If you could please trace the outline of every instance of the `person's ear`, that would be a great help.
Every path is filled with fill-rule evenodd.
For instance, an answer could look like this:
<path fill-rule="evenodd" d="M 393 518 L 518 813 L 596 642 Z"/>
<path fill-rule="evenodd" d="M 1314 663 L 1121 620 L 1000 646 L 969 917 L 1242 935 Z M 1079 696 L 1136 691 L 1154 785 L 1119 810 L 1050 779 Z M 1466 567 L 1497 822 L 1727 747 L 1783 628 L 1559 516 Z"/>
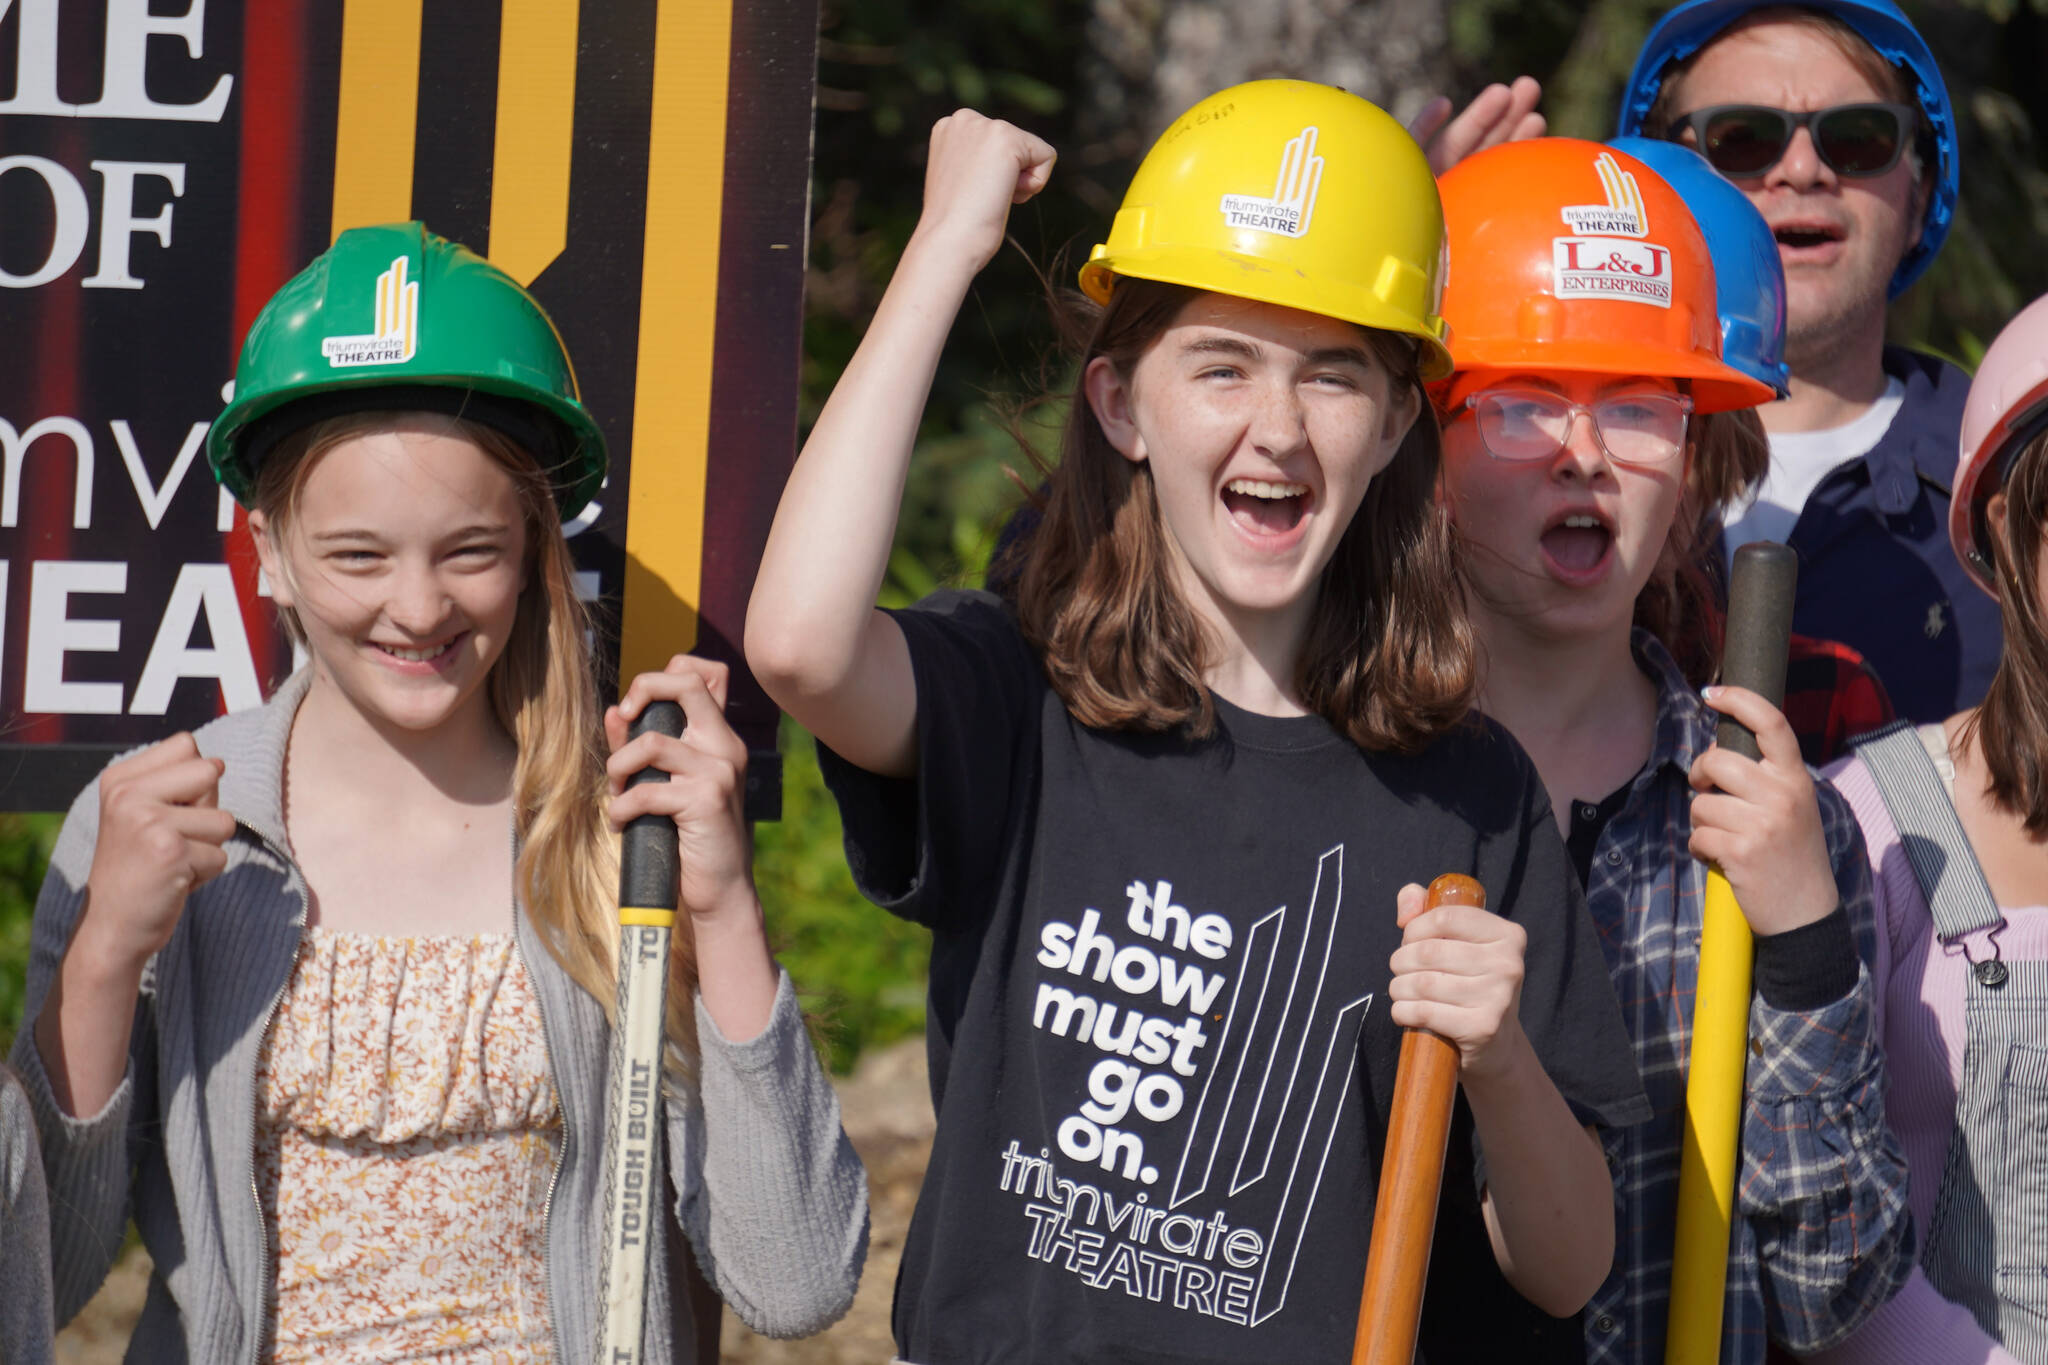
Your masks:
<path fill-rule="evenodd" d="M 1936 169 L 1922 166 L 1914 178 L 1910 199 L 1912 228 L 1904 250 L 1909 252 L 1918 247 L 1926 231 L 1926 217 L 1929 204 L 1935 187 Z M 1915 165 L 1919 161 L 1916 154 Z"/>
<path fill-rule="evenodd" d="M 272 534 L 273 529 L 266 515 L 261 510 L 250 510 L 247 517 L 250 534 L 274 604 L 283 609 L 294 608 L 288 577 L 282 570 L 282 553 Z"/>
<path fill-rule="evenodd" d="M 1997 549 L 2008 562 L 2012 562 L 2012 547 L 2009 542 L 2007 518 L 2008 502 L 2006 491 L 2002 488 L 1990 496 L 1985 505 L 1985 521 Z"/>
<path fill-rule="evenodd" d="M 1148 457 L 1148 450 L 1135 418 L 1133 397 L 1130 384 L 1108 357 L 1098 355 L 1088 365 L 1083 377 L 1084 395 L 1109 444 L 1132 463 L 1143 463 Z"/>
<path fill-rule="evenodd" d="M 1396 383 L 1389 385 L 1388 399 L 1383 410 L 1381 439 L 1392 448 L 1398 448 L 1417 420 L 1421 419 L 1427 400 L 1418 383 Z"/>

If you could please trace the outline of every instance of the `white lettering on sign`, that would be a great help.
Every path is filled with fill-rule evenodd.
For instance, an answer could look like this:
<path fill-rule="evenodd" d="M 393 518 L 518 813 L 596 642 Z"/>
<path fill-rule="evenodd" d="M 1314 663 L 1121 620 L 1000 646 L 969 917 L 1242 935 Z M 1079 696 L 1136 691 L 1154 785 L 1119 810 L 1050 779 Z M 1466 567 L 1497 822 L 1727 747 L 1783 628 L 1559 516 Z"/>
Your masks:
<path fill-rule="evenodd" d="M 161 715 L 167 712 L 176 683 L 189 677 L 217 680 L 227 710 L 234 711 L 261 705 L 262 697 L 230 569 L 224 564 L 187 563 L 181 567 L 129 708 L 129 714 Z M 195 648 L 191 643 L 194 624 L 203 609 L 211 644 Z"/>
<path fill-rule="evenodd" d="M 19 431 L 4 418 L 0 418 L 0 528 L 15 528 L 19 523 L 21 477 L 30 450 L 45 438 L 57 438 L 69 443 L 74 462 L 73 527 L 79 530 L 91 527 L 96 444 L 87 428 L 75 418 L 53 415 Z M 161 485 L 154 481 L 129 422 L 114 418 L 108 424 L 141 508 L 152 531 L 158 529 L 171 503 L 203 449 L 208 422 L 191 423 Z M 216 493 L 218 512 L 215 529 L 225 532 L 232 530 L 234 502 L 223 488 Z"/>
<path fill-rule="evenodd" d="M 103 177 L 98 271 L 81 282 L 87 288 L 143 289 L 145 282 L 130 272 L 132 238 L 140 233 L 152 234 L 165 248 L 171 244 L 173 201 L 185 192 L 185 164 L 96 160 L 89 164 Z M 42 286 L 66 274 L 78 263 L 91 227 L 91 210 L 86 191 L 74 175 L 56 162 L 26 154 L 0 158 L 0 194 L 35 194 L 22 185 L 27 176 L 15 175 L 9 190 L 8 171 L 30 172 L 41 179 L 50 201 L 55 228 L 41 263 L 21 274 L 0 266 L 0 287 L 22 289 Z M 170 191 L 157 212 L 147 217 L 135 216 L 136 179 L 146 176 L 166 180 Z M 6 200 L 0 197 L 0 217 L 6 214 Z"/>
<path fill-rule="evenodd" d="M 49 194 L 54 216 L 54 232 L 42 264 L 24 274 L 15 274 L 0 265 L 0 287 L 26 289 L 52 282 L 70 270 L 83 252 L 90 224 L 90 210 L 84 190 L 68 170 L 45 158 L 28 155 L 17 155 L 0 158 L 0 193 L 4 193 L 8 172 L 27 171 L 41 178 Z M 4 17 L 4 3 L 0 3 L 0 17 Z M 18 183 L 26 177 L 17 175 L 14 180 Z M 4 200 L 0 200 L 0 211 L 4 211 Z"/>
<path fill-rule="evenodd" d="M 192 423 L 161 488 L 152 481 L 128 422 L 117 419 L 109 423 L 131 481 L 151 529 L 157 529 L 170 502 L 203 446 L 209 423 L 198 422 Z M 230 525 L 218 528 L 224 531 L 231 529 Z"/>
<path fill-rule="evenodd" d="M 0 0 L 0 23 L 14 10 L 18 17 L 14 97 L 0 102 L 0 114 L 220 123 L 233 87 L 233 76 L 222 74 L 204 98 L 189 105 L 154 101 L 147 91 L 147 60 L 152 36 L 182 38 L 189 58 L 202 58 L 205 0 L 193 0 L 182 14 L 153 13 L 149 0 L 106 0 L 101 99 L 81 106 L 62 100 L 57 91 L 60 0 Z"/>
<path fill-rule="evenodd" d="M 71 417 L 55 416 L 42 419 L 19 433 L 13 425 L 0 417 L 0 528 L 13 528 L 18 524 L 21 470 L 29 449 L 46 436 L 59 436 L 71 442 L 75 463 L 73 529 L 90 528 L 94 466 L 93 439 L 83 424 Z"/>
<path fill-rule="evenodd" d="M 164 104 L 151 99 L 146 90 L 146 60 L 151 36 L 160 35 L 182 38 L 188 55 L 195 60 L 203 55 L 204 0 L 193 0 L 185 13 L 174 15 L 152 13 L 149 0 L 108 0 L 103 94 L 98 102 L 78 108 L 78 117 L 141 119 L 218 123 L 223 117 L 233 83 L 232 76 L 222 75 L 205 98 L 193 104 Z"/>
<path fill-rule="evenodd" d="M 1578 298 L 1623 300 L 1669 308 L 1672 302 L 1671 256 L 1667 247 L 1611 237 L 1561 237 L 1553 240 L 1553 279 L 1555 296 L 1561 299 Z"/>
<path fill-rule="evenodd" d="M 104 39 L 100 98 L 84 105 L 65 100 L 59 94 L 61 0 L 0 0 L 0 27 L 14 19 L 13 94 L 0 101 L 0 115 L 40 116 L 219 124 L 223 119 L 235 80 L 231 74 L 220 74 L 205 97 L 193 102 L 163 102 L 150 97 L 148 85 L 149 58 L 154 51 L 161 65 L 170 45 L 153 39 L 179 39 L 190 59 L 200 59 L 204 53 L 205 0 L 189 0 L 183 13 L 153 11 L 152 0 L 104 0 Z M 98 269 L 81 283 L 87 288 L 143 289 L 145 283 L 130 268 L 132 238 L 149 232 L 167 249 L 171 244 L 173 203 L 186 192 L 184 163 L 96 160 L 89 165 L 103 177 Z M 0 158 L 0 180 L 13 170 L 39 176 L 50 201 L 55 229 L 39 264 L 28 270 L 0 268 L 0 287 L 22 289 L 44 286 L 67 274 L 77 264 L 91 229 L 91 213 L 81 172 L 42 157 L 17 155 Z M 150 176 L 168 182 L 169 192 L 153 214 L 136 216 L 137 179 Z M 17 196 L 35 193 L 18 174 L 11 192 Z M 8 215 L 7 205 L 0 201 L 0 218 Z"/>
<path fill-rule="evenodd" d="M 129 273 L 131 238 L 139 232 L 149 232 L 167 249 L 171 244 L 172 203 L 167 198 L 158 213 L 145 219 L 135 217 L 135 180 L 146 174 L 169 182 L 171 199 L 183 196 L 185 184 L 184 164 L 96 160 L 89 164 L 103 176 L 98 271 L 81 282 L 84 288 L 143 289 L 143 281 Z"/>
<path fill-rule="evenodd" d="M 123 562 L 42 560 L 32 564 L 28 630 L 24 666 L 24 712 L 87 714 L 120 714 L 122 707 L 122 687 L 117 682 L 69 682 L 64 677 L 65 655 L 76 652 L 113 652 L 119 649 L 120 621 L 105 619 L 72 619 L 69 598 L 74 594 L 119 594 L 126 591 L 127 565 Z"/>
<path fill-rule="evenodd" d="M 77 106 L 61 100 L 57 95 L 59 0 L 21 0 L 18 12 L 15 96 L 0 103 L 0 113 L 74 115 Z M 15 6 L 13 0 L 0 0 L 0 23 Z"/>
<path fill-rule="evenodd" d="M 188 563 L 180 566 L 130 702 L 124 702 L 124 684 L 113 681 L 76 681 L 65 678 L 68 654 L 116 652 L 120 647 L 122 620 L 82 615 L 70 599 L 78 595 L 118 595 L 127 592 L 129 564 L 118 561 L 41 560 L 30 563 L 27 635 L 23 660 L 23 713 L 166 715 L 178 683 L 190 678 L 217 683 L 224 709 L 232 712 L 261 705 L 261 689 L 230 567 L 223 563 Z M 0 559 L 0 608 L 7 603 L 10 563 Z M 210 641 L 205 645 L 193 645 L 194 630 L 203 613 Z"/>

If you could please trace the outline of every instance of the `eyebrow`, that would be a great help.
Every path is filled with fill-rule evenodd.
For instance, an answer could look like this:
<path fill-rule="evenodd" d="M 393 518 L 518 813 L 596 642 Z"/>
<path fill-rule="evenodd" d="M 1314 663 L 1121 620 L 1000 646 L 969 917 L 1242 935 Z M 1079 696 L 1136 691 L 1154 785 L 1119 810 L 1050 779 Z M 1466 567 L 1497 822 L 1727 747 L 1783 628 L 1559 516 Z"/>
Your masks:
<path fill-rule="evenodd" d="M 1222 354 L 1255 361 L 1263 358 L 1263 350 L 1255 344 L 1234 336 L 1211 336 L 1198 338 L 1185 344 L 1182 349 L 1183 355 Z M 1303 361 L 1308 366 L 1331 365 L 1348 365 L 1371 369 L 1374 363 L 1372 357 L 1363 347 L 1322 347 L 1307 353 Z"/>
<path fill-rule="evenodd" d="M 1375 363 L 1373 357 L 1362 347 L 1335 347 L 1318 349 L 1309 353 L 1306 358 L 1308 365 L 1327 365 L 1336 364 L 1349 365 L 1370 369 Z"/>
<path fill-rule="evenodd" d="M 358 527 L 347 527 L 339 529 L 309 533 L 308 540 L 315 544 L 358 543 L 380 543 L 384 538 L 372 529 Z M 498 537 L 510 534 L 511 524 L 502 522 L 480 522 L 462 526 L 442 537 L 449 542 L 484 537 Z"/>
<path fill-rule="evenodd" d="M 1225 354 L 1249 360 L 1258 360 L 1262 355 L 1260 347 L 1239 338 L 1228 336 L 1208 336 L 1195 339 L 1185 344 L 1182 349 L 1183 355 L 1208 354 Z"/>

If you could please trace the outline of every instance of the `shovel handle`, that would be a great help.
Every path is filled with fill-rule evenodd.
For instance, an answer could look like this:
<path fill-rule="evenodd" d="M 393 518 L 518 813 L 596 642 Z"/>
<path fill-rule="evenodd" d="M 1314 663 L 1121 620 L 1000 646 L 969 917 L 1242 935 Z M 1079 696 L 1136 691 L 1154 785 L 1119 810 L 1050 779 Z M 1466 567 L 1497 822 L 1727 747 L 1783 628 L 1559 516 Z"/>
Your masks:
<path fill-rule="evenodd" d="M 1739 1161 L 1753 965 L 1753 935 L 1729 884 L 1719 869 L 1709 868 L 1704 898 L 1685 1103 L 1665 1365 L 1718 1365 L 1723 1331 L 1726 1283 Z M 1733 559 L 1722 681 L 1750 689 L 1782 709 L 1797 575 L 1797 554 L 1783 544 L 1756 542 L 1739 547 Z M 1716 745 L 1756 759 L 1760 756 L 1753 733 L 1729 716 L 1721 718 Z"/>
<path fill-rule="evenodd" d="M 1459 1055 L 1455 1045 L 1432 1032 L 1405 1029 L 1400 1051 L 1352 1360 L 1354 1365 L 1410 1365 L 1413 1361 L 1458 1077 Z M 1486 906 L 1485 890 L 1473 877 L 1446 873 L 1428 887 L 1428 907 L 1448 904 Z"/>
<path fill-rule="evenodd" d="M 647 1358 L 644 1317 L 651 1237 L 662 1235 L 663 1179 L 660 1089 L 672 927 L 678 902 L 679 846 L 673 820 L 653 814 L 637 817 L 623 831 L 621 848 L 617 1003 L 608 1071 L 604 1225 L 600 1278 L 601 1339 L 597 1359 L 607 1365 L 639 1365 Z M 683 733 L 684 713 L 676 702 L 650 702 L 629 730 L 633 738 L 652 729 L 675 739 Z M 667 772 L 649 766 L 628 779 L 628 785 L 669 781 Z"/>

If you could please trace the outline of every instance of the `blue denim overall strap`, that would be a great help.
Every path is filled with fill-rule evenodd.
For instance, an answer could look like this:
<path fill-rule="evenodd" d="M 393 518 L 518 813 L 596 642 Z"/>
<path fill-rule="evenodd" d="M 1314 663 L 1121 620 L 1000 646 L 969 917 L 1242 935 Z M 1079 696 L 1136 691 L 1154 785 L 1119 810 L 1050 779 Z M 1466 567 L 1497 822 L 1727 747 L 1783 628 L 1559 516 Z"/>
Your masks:
<path fill-rule="evenodd" d="M 1922 726 L 1917 733 L 1902 723 L 1859 743 L 1856 750 L 1883 795 L 1945 951 L 1967 954 L 1965 1051 L 1956 1104 L 1956 1121 L 1920 1263 L 1937 1291 L 1968 1308 L 1982 1327 L 2016 1355 L 2036 1365 L 2048 1365 L 2048 962 L 2003 962 L 1995 938 L 2006 923 L 1957 818 L 1946 782 L 1954 776 L 1941 726 Z"/>

